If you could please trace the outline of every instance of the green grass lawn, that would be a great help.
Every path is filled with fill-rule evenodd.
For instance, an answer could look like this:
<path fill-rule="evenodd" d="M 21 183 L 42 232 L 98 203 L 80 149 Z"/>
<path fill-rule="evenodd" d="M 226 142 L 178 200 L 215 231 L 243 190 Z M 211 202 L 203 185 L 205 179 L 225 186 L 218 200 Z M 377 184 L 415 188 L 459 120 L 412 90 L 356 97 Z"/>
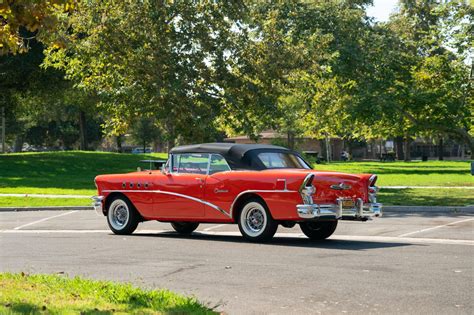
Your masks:
<path fill-rule="evenodd" d="M 474 186 L 474 177 L 470 173 L 470 162 L 466 161 L 428 161 L 426 162 L 416 161 L 410 162 L 335 162 L 327 164 L 314 164 L 314 169 L 319 170 L 329 170 L 353 173 L 374 173 L 378 175 L 377 186 Z"/>
<path fill-rule="evenodd" d="M 138 161 L 145 159 L 165 159 L 168 154 L 124 154 L 97 152 L 66 151 L 66 152 L 23 153 L 17 154 L 0 155 L 0 193 L 72 194 L 90 196 L 94 195 L 96 191 L 93 180 L 98 174 L 121 173 L 134 171 L 139 166 L 148 166 Z"/>
<path fill-rule="evenodd" d="M 382 203 L 385 205 L 402 205 L 425 206 L 463 206 L 474 205 L 474 190 L 470 189 L 443 189 L 382 189 L 378 194 L 377 201 Z"/>
<path fill-rule="evenodd" d="M 0 273 L 0 314 L 7 314 L 134 314 L 217 314 L 194 298 L 184 297 L 167 290 L 144 290 L 128 284 L 120 284 L 107 281 L 96 281 L 88 280 L 77 277 L 73 278 L 57 275 L 28 275 L 22 274 Z"/>
<path fill-rule="evenodd" d="M 71 199 L 67 198 L 43 198 L 21 197 L 0 197 L 0 207 L 33 207 L 56 206 L 91 206 L 92 202 L 90 198 Z"/>
<path fill-rule="evenodd" d="M 29 206 L 78 205 L 90 205 L 90 200 L 86 198 L 97 193 L 92 179 L 99 174 L 121 173 L 135 171 L 137 166 L 146 166 L 138 162 L 143 159 L 164 159 L 168 156 L 164 153 L 139 155 L 98 152 L 69 151 L 62 152 L 28 153 L 0 155 L 0 193 L 74 194 L 79 195 L 84 195 L 86 199 L 53 199 L 14 197 L 0 197 L 0 206 Z M 376 173 L 380 177 L 376 185 L 383 186 L 474 186 L 474 178 L 470 173 L 470 162 L 464 161 L 430 161 L 426 162 L 414 161 L 412 162 L 338 162 L 326 164 L 314 164 L 314 168 L 321 171 L 328 170 L 355 173 Z M 451 189 L 419 189 L 415 190 L 381 190 L 379 199 L 386 204 L 423 205 L 465 205 L 474 204 L 473 198 L 474 190 Z"/>

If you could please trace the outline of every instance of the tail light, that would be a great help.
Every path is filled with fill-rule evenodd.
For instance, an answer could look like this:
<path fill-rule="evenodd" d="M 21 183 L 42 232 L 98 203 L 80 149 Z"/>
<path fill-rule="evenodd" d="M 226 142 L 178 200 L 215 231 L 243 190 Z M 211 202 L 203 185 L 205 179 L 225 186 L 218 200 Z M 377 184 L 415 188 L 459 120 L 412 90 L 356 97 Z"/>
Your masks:
<path fill-rule="evenodd" d="M 376 196 L 379 189 L 376 185 L 375 187 L 375 183 L 377 180 L 377 175 L 373 175 L 369 178 L 368 197 L 368 201 L 371 203 L 376 203 Z"/>
<path fill-rule="evenodd" d="M 303 181 L 303 182 L 300 187 L 299 191 L 302 197 L 304 204 L 313 204 L 313 201 L 312 196 L 316 193 L 316 189 L 312 184 L 314 178 L 314 174 L 308 174 Z"/>

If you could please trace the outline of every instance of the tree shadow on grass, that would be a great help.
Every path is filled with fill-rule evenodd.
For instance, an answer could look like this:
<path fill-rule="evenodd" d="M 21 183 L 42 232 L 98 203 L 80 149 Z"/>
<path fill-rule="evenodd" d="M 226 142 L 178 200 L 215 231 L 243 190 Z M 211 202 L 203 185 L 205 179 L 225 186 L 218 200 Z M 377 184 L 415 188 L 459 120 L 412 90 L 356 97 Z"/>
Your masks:
<path fill-rule="evenodd" d="M 264 243 L 257 243 L 258 245 L 271 246 L 296 247 L 306 248 L 344 250 L 353 250 L 357 251 L 374 249 L 413 246 L 423 246 L 425 245 L 393 242 L 364 241 L 350 240 L 340 240 L 328 239 L 320 241 L 311 240 L 307 238 L 293 237 L 285 237 L 275 236 L 271 241 Z M 143 233 L 137 232 L 129 236 L 132 237 L 151 237 L 177 239 L 184 239 L 193 241 L 222 242 L 246 244 L 251 246 L 256 244 L 247 241 L 240 236 L 216 235 L 203 234 L 199 232 L 193 232 L 193 234 L 188 236 L 181 235 L 175 232 L 171 231 L 170 232 L 152 233 Z"/>
<path fill-rule="evenodd" d="M 129 296 L 128 301 L 120 301 L 120 308 L 117 310 L 112 307 L 111 309 L 89 308 L 81 308 L 80 306 L 62 307 L 61 311 L 72 312 L 75 314 L 94 315 L 110 315 L 114 314 L 118 311 L 121 313 L 135 313 L 142 314 L 141 310 L 151 310 L 167 314 L 203 314 L 212 313 L 212 307 L 208 310 L 200 303 L 193 299 L 175 306 L 156 307 L 156 308 L 150 305 L 150 300 L 148 296 L 141 293 L 135 293 Z M 51 311 L 47 304 L 37 305 L 32 303 L 23 302 L 19 303 L 9 303 L 0 308 L 0 313 L 5 314 L 49 314 Z M 56 310 L 52 309 L 54 314 L 58 313 Z"/>

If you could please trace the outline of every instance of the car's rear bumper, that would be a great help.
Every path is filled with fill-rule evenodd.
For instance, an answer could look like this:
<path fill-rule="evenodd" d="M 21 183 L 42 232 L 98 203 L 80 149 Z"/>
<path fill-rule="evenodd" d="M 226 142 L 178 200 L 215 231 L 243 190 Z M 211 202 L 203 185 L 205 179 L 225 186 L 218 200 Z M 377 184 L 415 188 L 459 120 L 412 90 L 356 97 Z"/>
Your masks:
<path fill-rule="evenodd" d="M 90 199 L 92 199 L 92 205 L 97 214 L 102 216 L 104 215 L 103 208 L 103 204 L 102 202 L 104 198 L 104 196 L 94 196 Z"/>
<path fill-rule="evenodd" d="M 382 217 L 382 203 L 364 203 L 362 199 L 358 198 L 354 204 L 354 207 L 347 208 L 343 207 L 343 199 L 338 199 L 336 204 L 303 204 L 297 205 L 297 212 L 300 218 L 305 219 L 335 219 L 358 220 L 366 220 L 372 217 Z"/>

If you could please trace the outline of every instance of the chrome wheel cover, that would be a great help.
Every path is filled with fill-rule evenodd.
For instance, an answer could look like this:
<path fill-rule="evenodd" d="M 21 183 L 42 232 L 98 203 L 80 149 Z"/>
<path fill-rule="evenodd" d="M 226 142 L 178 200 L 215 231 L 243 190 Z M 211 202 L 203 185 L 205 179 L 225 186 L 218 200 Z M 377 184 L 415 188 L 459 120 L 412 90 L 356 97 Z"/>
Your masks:
<path fill-rule="evenodd" d="M 246 234 L 251 237 L 256 237 L 262 234 L 267 224 L 267 216 L 266 212 L 264 208 L 260 203 L 255 202 L 251 202 L 246 204 L 242 210 L 240 216 L 240 220 L 241 226 L 245 233 Z"/>
<path fill-rule="evenodd" d="M 130 211 L 128 206 L 126 202 L 121 199 L 117 199 L 112 202 L 108 210 L 108 220 L 110 224 L 114 229 L 118 230 L 122 230 L 127 224 L 129 220 L 130 216 Z"/>

